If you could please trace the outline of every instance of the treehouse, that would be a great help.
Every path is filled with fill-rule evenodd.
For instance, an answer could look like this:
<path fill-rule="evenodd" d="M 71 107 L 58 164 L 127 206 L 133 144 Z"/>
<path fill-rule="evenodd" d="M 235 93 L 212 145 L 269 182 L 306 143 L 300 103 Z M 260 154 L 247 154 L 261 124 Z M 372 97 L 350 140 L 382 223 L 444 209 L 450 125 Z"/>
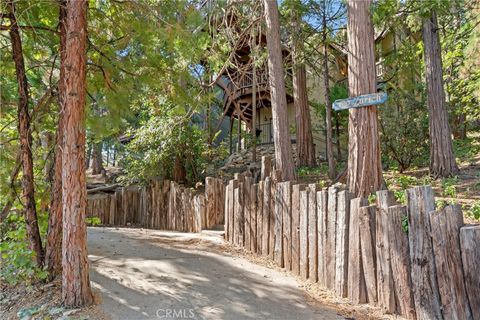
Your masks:
<path fill-rule="evenodd" d="M 234 139 L 232 132 L 236 132 L 237 152 L 242 146 L 241 127 L 248 132 L 252 132 L 253 120 L 258 144 L 273 144 L 273 135 L 272 116 L 268 69 L 267 63 L 255 67 L 255 78 L 251 56 L 251 46 L 247 43 L 232 52 L 234 62 L 230 67 L 224 68 L 216 83 L 223 91 L 223 117 L 230 117 L 230 147 L 231 153 L 233 148 L 232 144 Z M 287 112 L 292 142 L 295 143 L 295 108 L 292 89 L 292 67 L 291 54 L 289 48 L 283 47 L 282 50 L 286 88 Z M 312 106 L 310 112 L 312 124 L 312 131 L 317 158 L 325 158 L 325 146 L 324 121 Z M 320 103 L 324 102 L 323 78 L 307 68 L 307 85 L 309 92 L 309 99 L 312 105 L 316 102 Z M 334 78 L 332 83 L 339 82 L 346 78 L 346 56 L 339 48 L 331 47 L 335 59 L 331 73 Z M 255 45 L 266 47 L 266 38 L 263 34 Z M 233 128 L 235 118 L 238 120 L 238 128 Z M 255 107 L 253 100 L 255 91 L 256 102 Z M 255 121 L 253 116 L 255 112 Z"/>
<path fill-rule="evenodd" d="M 257 139 L 260 144 L 266 144 L 273 143 L 273 138 L 272 119 L 269 80 L 267 63 L 265 62 L 261 67 L 255 67 L 255 75 L 253 64 L 250 55 L 251 49 L 249 45 L 245 45 L 234 52 L 236 63 L 234 66 L 225 69 L 217 81 L 218 86 L 223 89 L 223 115 L 230 118 L 230 133 L 232 133 L 234 119 L 239 120 L 239 124 L 243 123 L 246 129 L 251 132 L 253 123 L 253 115 L 255 112 L 255 127 Z M 283 54 L 286 66 L 289 62 L 290 52 L 285 48 L 283 48 Z M 293 95 L 287 94 L 287 103 L 293 105 Z M 286 82 L 291 82 L 291 72 L 286 72 Z M 259 45 L 266 46 L 266 40 L 263 35 Z M 256 98 L 254 106 L 254 93 Z M 241 140 L 240 136 L 237 141 Z"/>

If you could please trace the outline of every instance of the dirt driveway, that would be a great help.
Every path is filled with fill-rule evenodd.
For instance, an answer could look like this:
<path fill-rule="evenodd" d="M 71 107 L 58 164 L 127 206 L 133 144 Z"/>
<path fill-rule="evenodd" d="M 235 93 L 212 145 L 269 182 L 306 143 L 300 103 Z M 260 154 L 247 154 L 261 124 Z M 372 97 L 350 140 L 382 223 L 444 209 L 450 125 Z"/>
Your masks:
<path fill-rule="evenodd" d="M 308 300 L 296 280 L 281 273 L 252 263 L 245 259 L 222 253 L 222 248 L 225 244 L 218 233 L 189 234 L 140 229 L 96 228 L 88 228 L 90 271 L 93 288 L 101 292 L 102 303 L 99 307 L 114 320 L 167 319 L 313 319 L 327 320 L 344 319 L 333 310 Z"/>

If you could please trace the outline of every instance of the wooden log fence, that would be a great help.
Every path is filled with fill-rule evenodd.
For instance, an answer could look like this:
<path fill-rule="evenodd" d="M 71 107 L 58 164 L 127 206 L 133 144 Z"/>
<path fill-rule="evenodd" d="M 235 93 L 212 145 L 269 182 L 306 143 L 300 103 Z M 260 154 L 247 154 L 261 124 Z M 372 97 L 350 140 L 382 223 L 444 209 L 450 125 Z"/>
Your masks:
<path fill-rule="evenodd" d="M 273 170 L 270 159 L 262 159 L 262 179 L 257 183 L 250 173 L 238 174 L 227 183 L 215 178 L 207 178 L 204 192 L 195 191 L 168 180 L 154 180 L 149 185 L 118 188 L 112 193 L 88 194 L 87 217 L 97 216 L 103 225 L 124 226 L 137 226 L 145 228 L 195 232 L 220 224 L 224 225 L 225 240 L 236 246 L 271 259 L 304 280 L 314 282 L 342 297 L 346 297 L 356 304 L 370 303 L 381 307 L 386 313 L 398 314 L 408 319 L 480 319 L 480 274 L 477 269 L 480 258 L 480 225 L 464 225 L 461 207 L 452 205 L 436 210 L 432 188 L 426 185 L 407 190 L 407 204 L 399 205 L 390 191 L 377 191 L 375 205 L 364 198 L 354 198 L 340 183 L 324 189 L 315 184 L 307 185 L 289 181 L 282 181 L 280 172 Z"/>
<path fill-rule="evenodd" d="M 339 296 L 348 298 L 356 304 L 370 303 L 381 307 L 387 313 L 400 315 L 407 319 L 480 319 L 480 275 L 477 267 L 480 256 L 480 226 L 465 226 L 460 206 L 448 206 L 436 212 L 432 189 L 428 185 L 407 190 L 407 205 L 398 205 L 391 191 L 379 191 L 376 195 L 376 203 L 372 204 L 365 198 L 354 198 L 341 184 L 322 189 L 316 184 L 305 185 L 289 181 L 281 182 L 278 173 L 268 167 L 269 174 L 262 175 L 265 179 L 255 184 L 248 175 L 239 175 L 228 183 L 225 193 L 226 240 L 249 251 L 269 257 L 279 265 L 306 281 L 315 282 Z M 232 232 L 238 236 L 232 237 L 231 224 L 239 224 Z M 232 210 L 231 203 L 237 204 Z"/>
<path fill-rule="evenodd" d="M 197 232 L 224 223 L 224 212 L 231 209 L 225 207 L 225 187 L 222 179 L 208 178 L 204 192 L 195 192 L 192 188 L 187 188 L 175 182 L 167 180 L 155 180 L 145 186 L 137 186 L 119 187 L 111 193 L 97 193 L 88 195 L 87 212 L 87 217 L 97 217 L 102 225 L 119 226 L 129 226 L 186 232 Z"/>

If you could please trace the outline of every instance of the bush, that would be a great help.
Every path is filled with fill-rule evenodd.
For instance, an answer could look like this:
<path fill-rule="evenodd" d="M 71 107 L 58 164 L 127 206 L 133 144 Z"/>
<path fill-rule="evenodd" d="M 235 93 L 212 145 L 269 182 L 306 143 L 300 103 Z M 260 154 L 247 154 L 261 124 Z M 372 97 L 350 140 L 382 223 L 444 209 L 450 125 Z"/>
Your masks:
<path fill-rule="evenodd" d="M 96 226 L 101 224 L 101 222 L 100 218 L 96 217 L 87 217 L 86 220 L 86 224 L 89 226 Z"/>
<path fill-rule="evenodd" d="M 477 201 L 473 203 L 465 212 L 466 215 L 477 220 L 480 220 L 480 201 Z"/>
<path fill-rule="evenodd" d="M 142 126 L 135 133 L 135 138 L 127 145 L 125 155 L 120 164 L 124 169 L 124 174 L 120 180 L 126 184 L 131 183 L 144 182 L 156 177 L 173 178 L 175 158 L 180 156 L 185 166 L 188 183 L 193 184 L 203 178 L 200 175 L 204 170 L 211 155 L 208 151 L 206 132 L 191 120 L 182 115 L 167 117 L 153 116 Z"/>
<path fill-rule="evenodd" d="M 0 245 L 2 267 L 0 269 L 0 279 L 4 280 L 10 284 L 14 285 L 20 282 L 29 282 L 41 279 L 46 279 L 48 272 L 36 266 L 35 257 L 35 253 L 29 249 L 26 233 L 26 224 L 22 216 L 12 213 L 7 218 L 2 226 L 5 230 L 2 234 Z M 47 220 L 45 219 L 39 219 L 39 223 Z"/>
<path fill-rule="evenodd" d="M 428 157 L 429 153 L 428 144 L 428 118 L 422 101 L 418 101 L 410 95 L 404 95 L 400 92 L 392 92 L 385 106 L 379 109 L 380 120 L 379 122 L 380 126 L 382 154 L 382 162 L 387 168 L 396 169 L 401 173 L 412 166 L 424 166 L 428 165 Z"/>

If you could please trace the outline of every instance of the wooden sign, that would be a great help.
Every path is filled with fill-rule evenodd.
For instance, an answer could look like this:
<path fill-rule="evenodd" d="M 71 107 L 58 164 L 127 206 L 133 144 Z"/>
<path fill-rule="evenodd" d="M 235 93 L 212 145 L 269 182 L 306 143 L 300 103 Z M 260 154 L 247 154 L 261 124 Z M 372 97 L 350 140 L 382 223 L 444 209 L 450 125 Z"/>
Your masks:
<path fill-rule="evenodd" d="M 387 93 L 383 92 L 379 92 L 377 93 L 363 95 L 351 98 L 343 99 L 336 100 L 333 104 L 333 109 L 336 111 L 344 110 L 352 108 L 358 108 L 363 107 L 380 104 L 384 103 L 387 99 Z"/>

